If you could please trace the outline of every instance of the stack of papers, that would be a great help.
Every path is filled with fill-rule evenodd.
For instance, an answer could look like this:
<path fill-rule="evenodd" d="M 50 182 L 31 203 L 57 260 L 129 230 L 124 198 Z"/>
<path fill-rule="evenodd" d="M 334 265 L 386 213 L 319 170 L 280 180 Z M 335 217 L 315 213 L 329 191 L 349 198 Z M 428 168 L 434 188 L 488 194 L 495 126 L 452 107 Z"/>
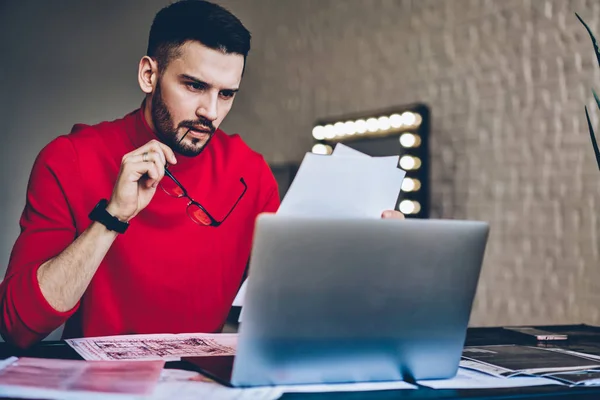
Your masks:
<path fill-rule="evenodd" d="M 533 382 L 535 378 L 540 384 L 543 380 L 555 384 L 566 384 L 571 386 L 582 385 L 600 385 L 600 357 L 593 355 L 556 348 L 552 348 L 512 345 L 496 345 L 489 346 L 465 347 L 460 365 L 463 369 L 492 377 L 503 379 L 509 382 L 519 379 L 525 382 Z"/>
<path fill-rule="evenodd" d="M 509 378 L 491 375 L 478 371 L 460 367 L 457 374 L 454 378 L 435 380 L 426 380 L 418 381 L 418 384 L 435 389 L 477 389 L 500 388 L 527 387 L 549 385 L 560 385 L 559 382 L 540 377 L 515 377 Z"/>

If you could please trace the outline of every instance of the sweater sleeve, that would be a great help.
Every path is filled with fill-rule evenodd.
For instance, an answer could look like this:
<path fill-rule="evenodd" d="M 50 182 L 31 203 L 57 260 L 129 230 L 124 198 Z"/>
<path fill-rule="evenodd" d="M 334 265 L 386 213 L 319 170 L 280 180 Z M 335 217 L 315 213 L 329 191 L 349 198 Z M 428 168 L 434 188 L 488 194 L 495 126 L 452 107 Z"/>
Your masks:
<path fill-rule="evenodd" d="M 65 137 L 59 137 L 42 150 L 35 161 L 30 177 L 26 197 L 26 204 L 20 219 L 21 232 L 13 247 L 5 277 L 0 286 L 0 333 L 6 341 L 23 348 L 28 347 L 41 340 L 67 320 L 79 308 L 79 302 L 71 311 L 59 312 L 50 305 L 42 294 L 37 278 L 37 271 L 40 265 L 61 253 L 76 238 L 76 227 L 65 191 L 66 186 L 71 188 L 78 173 L 75 151 L 69 139 Z"/>

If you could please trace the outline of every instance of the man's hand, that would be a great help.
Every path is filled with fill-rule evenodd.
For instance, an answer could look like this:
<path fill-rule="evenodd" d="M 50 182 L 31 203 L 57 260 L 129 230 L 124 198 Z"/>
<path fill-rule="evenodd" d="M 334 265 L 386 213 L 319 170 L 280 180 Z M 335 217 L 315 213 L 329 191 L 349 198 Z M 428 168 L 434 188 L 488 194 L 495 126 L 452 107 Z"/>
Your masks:
<path fill-rule="evenodd" d="M 169 147 L 156 140 L 152 140 L 143 146 L 123 156 L 121 167 L 111 198 L 107 207 L 108 212 L 122 221 L 129 221 L 148 205 L 155 193 L 158 184 L 164 176 L 164 168 L 167 162 L 175 165 L 177 161 L 173 152 Z"/>
<path fill-rule="evenodd" d="M 383 212 L 381 216 L 382 219 L 405 219 L 405 217 L 401 212 L 393 210 L 387 210 Z"/>

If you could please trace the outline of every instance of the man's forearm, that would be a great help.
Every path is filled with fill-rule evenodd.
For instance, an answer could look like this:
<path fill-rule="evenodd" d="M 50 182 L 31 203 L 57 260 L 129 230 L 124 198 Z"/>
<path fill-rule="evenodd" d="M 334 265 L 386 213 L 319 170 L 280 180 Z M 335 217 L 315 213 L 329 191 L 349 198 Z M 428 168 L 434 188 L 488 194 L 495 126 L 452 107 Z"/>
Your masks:
<path fill-rule="evenodd" d="M 93 222 L 76 240 L 57 256 L 41 265 L 37 272 L 37 276 L 41 291 L 50 305 L 58 311 L 64 312 L 73 308 L 80 299 L 87 288 L 101 262 L 115 240 L 117 233 L 109 230 L 102 224 Z"/>

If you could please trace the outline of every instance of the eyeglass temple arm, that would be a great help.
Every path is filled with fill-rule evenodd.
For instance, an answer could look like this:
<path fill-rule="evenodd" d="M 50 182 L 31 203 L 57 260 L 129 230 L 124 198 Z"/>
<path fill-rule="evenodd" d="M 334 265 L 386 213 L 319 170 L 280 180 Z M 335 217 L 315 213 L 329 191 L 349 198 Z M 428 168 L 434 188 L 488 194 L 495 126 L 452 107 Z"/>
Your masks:
<path fill-rule="evenodd" d="M 247 185 L 242 177 L 241 179 L 240 177 L 240 182 L 243 184 L 244 188 L 244 189 L 240 195 L 235 203 L 227 214 L 221 221 L 217 221 L 218 224 L 220 224 L 224 222 L 233 211 L 244 195 L 246 193 L 247 189 Z"/>
<path fill-rule="evenodd" d="M 184 195 L 188 196 L 187 195 L 187 191 L 182 185 L 172 174 L 168 169 L 166 164 L 164 170 L 165 171 L 165 175 L 166 175 L 171 179 L 172 179 L 177 186 L 183 191 Z"/>

